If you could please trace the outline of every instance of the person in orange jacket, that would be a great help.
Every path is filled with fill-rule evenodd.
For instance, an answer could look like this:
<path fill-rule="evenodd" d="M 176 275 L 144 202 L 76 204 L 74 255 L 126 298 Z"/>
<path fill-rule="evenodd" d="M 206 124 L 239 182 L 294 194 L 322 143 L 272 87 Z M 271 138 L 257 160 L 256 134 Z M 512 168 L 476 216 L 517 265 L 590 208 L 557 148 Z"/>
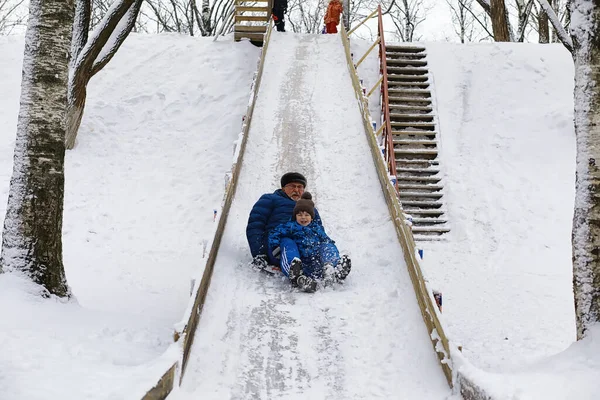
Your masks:
<path fill-rule="evenodd" d="M 343 6 L 340 0 L 330 0 L 327 9 L 324 20 L 326 27 L 326 33 L 330 34 L 337 33 L 337 26 L 340 21 L 340 16 L 343 10 Z"/>

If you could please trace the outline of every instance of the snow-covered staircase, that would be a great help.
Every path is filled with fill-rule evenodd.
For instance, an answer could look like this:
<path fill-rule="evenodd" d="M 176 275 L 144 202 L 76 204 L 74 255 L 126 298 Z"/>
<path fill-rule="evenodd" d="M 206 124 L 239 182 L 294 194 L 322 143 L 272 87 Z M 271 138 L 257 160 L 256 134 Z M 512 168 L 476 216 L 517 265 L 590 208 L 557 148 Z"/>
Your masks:
<path fill-rule="evenodd" d="M 421 47 L 395 45 L 386 47 L 387 78 L 389 98 L 389 114 L 394 147 L 399 196 L 404 212 L 412 217 L 412 230 L 416 240 L 437 240 L 450 230 L 444 209 L 443 198 L 443 184 L 441 179 L 435 118 L 433 111 L 425 48 Z"/>
<path fill-rule="evenodd" d="M 272 0 L 235 0 L 234 5 L 234 38 L 237 42 L 242 39 L 250 39 L 251 42 L 257 45 L 262 46 L 264 40 L 264 36 L 268 28 L 271 16 Z"/>

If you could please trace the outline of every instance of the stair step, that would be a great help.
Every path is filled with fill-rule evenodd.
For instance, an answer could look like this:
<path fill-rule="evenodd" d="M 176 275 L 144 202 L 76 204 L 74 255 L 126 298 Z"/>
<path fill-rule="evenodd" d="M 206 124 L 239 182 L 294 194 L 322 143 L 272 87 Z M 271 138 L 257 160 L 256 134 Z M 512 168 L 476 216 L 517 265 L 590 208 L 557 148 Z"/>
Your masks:
<path fill-rule="evenodd" d="M 407 176 L 401 174 L 404 173 L 417 174 L 430 175 L 434 175 L 440 172 L 440 170 L 439 169 L 431 168 L 413 168 L 401 167 L 397 167 L 396 169 L 397 173 L 400 173 L 402 177 Z M 403 178 L 398 178 L 401 179 Z"/>
<path fill-rule="evenodd" d="M 386 59 L 422 59 L 426 58 L 427 54 L 426 52 L 418 52 L 416 53 L 412 52 L 390 51 L 392 52 L 388 51 L 386 53 Z"/>
<path fill-rule="evenodd" d="M 390 112 L 399 113 L 420 113 L 421 115 L 429 113 L 433 111 L 431 107 L 427 106 L 412 105 L 394 104 L 389 104 Z"/>
<path fill-rule="evenodd" d="M 425 165 L 430 161 L 437 160 L 437 154 L 431 154 L 425 153 L 421 154 L 409 153 L 408 152 L 404 154 L 396 154 L 395 160 L 396 164 L 404 164 L 408 163 L 417 164 L 421 164 Z"/>
<path fill-rule="evenodd" d="M 437 133 L 436 131 L 426 130 L 420 129 L 392 129 L 392 134 L 394 135 L 401 136 L 431 136 L 435 137 Z M 392 127 L 393 128 L 394 126 L 392 122 L 390 122 L 390 123 Z"/>
<path fill-rule="evenodd" d="M 261 12 L 270 13 L 271 9 L 268 7 L 245 6 L 235 6 L 235 11 L 238 12 Z"/>
<path fill-rule="evenodd" d="M 426 115 L 428 114 L 420 114 L 398 113 L 390 113 L 390 118 L 396 119 L 409 120 L 419 120 L 423 122 L 428 122 L 433 121 L 434 116 L 432 114 Z"/>
<path fill-rule="evenodd" d="M 436 201 L 416 200 L 401 200 L 401 203 L 404 209 L 405 206 L 410 206 L 426 208 L 431 209 L 440 209 L 442 206 L 441 202 Z"/>
<path fill-rule="evenodd" d="M 424 160 L 420 159 L 412 159 L 405 158 L 401 159 L 395 159 L 397 168 L 401 167 L 422 168 L 430 168 L 432 165 L 438 167 L 439 163 L 437 159 Z"/>
<path fill-rule="evenodd" d="M 439 209 L 417 209 L 407 208 L 403 210 L 406 214 L 413 215 L 424 215 L 439 216 L 444 214 L 444 211 Z"/>
<path fill-rule="evenodd" d="M 443 186 L 441 185 L 429 184 L 399 184 L 398 187 L 403 190 L 415 190 L 434 191 L 438 191 L 443 190 Z"/>
<path fill-rule="evenodd" d="M 442 193 L 433 193 L 417 192 L 405 191 L 401 191 L 399 192 L 400 198 L 426 198 L 435 199 L 439 199 L 444 196 L 443 195 Z"/>
<path fill-rule="evenodd" d="M 423 176 L 412 176 L 398 175 L 397 178 L 400 185 L 404 182 L 409 183 L 422 182 L 426 184 L 435 184 L 441 181 L 441 177 Z"/>
<path fill-rule="evenodd" d="M 388 75 L 392 74 L 409 75 L 421 75 L 419 76 L 425 75 L 425 77 L 428 73 L 428 69 L 426 68 L 412 67 L 400 67 L 388 66 L 387 69 Z"/>
<path fill-rule="evenodd" d="M 426 88 L 430 86 L 429 82 L 420 81 L 414 82 L 397 80 L 390 81 L 390 79 L 388 82 L 388 86 L 413 86 L 419 88 Z"/>
<path fill-rule="evenodd" d="M 247 21 L 264 22 L 265 24 L 268 22 L 268 18 L 269 18 L 267 15 L 263 16 L 249 15 L 235 15 L 235 18 L 234 16 L 236 22 L 241 21 Z"/>
<path fill-rule="evenodd" d="M 234 32 L 234 39 L 235 41 L 239 41 L 242 39 L 250 39 L 251 41 L 255 41 L 262 42 L 264 39 L 264 33 L 256 32 Z"/>
<path fill-rule="evenodd" d="M 413 83 L 420 83 L 428 81 L 428 75 L 415 75 L 393 74 L 388 74 L 388 83 L 391 81 L 399 81 Z"/>
<path fill-rule="evenodd" d="M 420 227 L 423 226 L 433 226 L 438 225 L 445 224 L 448 222 L 446 219 L 436 218 L 421 218 L 417 217 L 417 218 L 413 217 L 412 219 L 413 227 L 416 225 Z"/>
<path fill-rule="evenodd" d="M 434 146 L 438 145 L 436 140 L 431 140 L 409 139 L 398 139 L 394 138 L 393 141 L 393 145 L 416 146 L 420 145 L 427 146 Z"/>
<path fill-rule="evenodd" d="M 386 45 L 386 53 L 389 52 L 401 52 L 413 54 L 423 52 L 427 49 L 424 47 L 417 46 L 395 45 Z"/>
<path fill-rule="evenodd" d="M 258 32 L 262 33 L 266 32 L 268 26 L 264 25 L 246 25 L 236 24 L 234 27 L 234 31 L 237 32 Z"/>
<path fill-rule="evenodd" d="M 412 228 L 412 232 L 415 233 L 426 233 L 424 232 L 431 233 L 446 233 L 450 231 L 450 228 L 447 226 L 417 226 L 413 225 Z"/>
<path fill-rule="evenodd" d="M 426 89 L 411 89 L 399 88 L 395 88 L 393 89 L 388 89 L 388 93 L 391 95 L 399 95 L 397 94 L 404 95 L 411 95 L 408 97 L 414 97 L 416 96 L 422 98 L 427 97 L 431 97 L 431 93 L 430 90 Z M 405 96 L 398 96 L 401 97 L 407 97 Z"/>
<path fill-rule="evenodd" d="M 392 103 L 421 103 L 424 105 L 430 105 L 431 103 L 431 99 L 427 98 L 404 97 L 402 97 L 390 96 L 389 98 L 389 102 Z"/>
<path fill-rule="evenodd" d="M 422 148 L 416 149 L 408 148 L 394 148 L 394 153 L 398 155 L 437 155 L 439 150 L 435 149 Z"/>
<path fill-rule="evenodd" d="M 430 131 L 434 131 L 435 129 L 435 124 L 430 122 L 422 122 L 400 121 L 390 121 L 390 124 L 392 128 L 416 128 L 422 130 Z"/>
<path fill-rule="evenodd" d="M 398 58 L 394 59 L 390 58 L 386 58 L 386 64 L 389 65 L 395 66 L 400 65 L 413 66 L 417 67 L 426 66 L 428 62 L 423 59 L 408 59 Z"/>

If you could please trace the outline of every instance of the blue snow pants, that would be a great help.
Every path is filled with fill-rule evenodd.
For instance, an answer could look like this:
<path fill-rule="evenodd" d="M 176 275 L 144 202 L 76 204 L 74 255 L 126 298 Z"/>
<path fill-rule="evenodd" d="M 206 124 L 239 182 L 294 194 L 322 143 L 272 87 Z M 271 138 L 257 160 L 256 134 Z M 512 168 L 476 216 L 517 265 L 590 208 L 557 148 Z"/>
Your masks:
<path fill-rule="evenodd" d="M 323 265 L 330 264 L 336 268 L 340 258 L 338 248 L 332 243 L 321 243 L 318 248 L 314 250 L 312 257 L 302 257 L 294 240 L 287 238 L 282 238 L 280 245 L 280 258 L 275 265 L 279 265 L 283 273 L 288 277 L 291 263 L 294 258 L 300 258 L 303 264 L 303 275 L 319 279 L 323 277 Z M 272 256 L 271 248 L 268 255 Z"/>

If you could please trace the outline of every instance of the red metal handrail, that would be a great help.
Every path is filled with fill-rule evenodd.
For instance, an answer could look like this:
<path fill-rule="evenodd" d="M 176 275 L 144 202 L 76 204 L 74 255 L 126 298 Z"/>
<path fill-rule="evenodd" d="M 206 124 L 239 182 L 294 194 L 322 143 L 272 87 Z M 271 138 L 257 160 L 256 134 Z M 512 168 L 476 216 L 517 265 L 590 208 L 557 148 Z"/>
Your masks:
<path fill-rule="evenodd" d="M 381 94 L 382 94 L 381 109 L 383 117 L 382 123 L 384 126 L 382 135 L 384 144 L 384 157 L 388 166 L 388 173 L 392 176 L 397 176 L 396 164 L 390 118 L 389 104 L 388 81 L 387 71 L 386 50 L 383 27 L 381 5 L 378 5 L 378 32 L 379 38 L 380 66 L 380 71 L 383 76 Z M 398 178 L 395 181 L 395 187 L 398 191 Z"/>

